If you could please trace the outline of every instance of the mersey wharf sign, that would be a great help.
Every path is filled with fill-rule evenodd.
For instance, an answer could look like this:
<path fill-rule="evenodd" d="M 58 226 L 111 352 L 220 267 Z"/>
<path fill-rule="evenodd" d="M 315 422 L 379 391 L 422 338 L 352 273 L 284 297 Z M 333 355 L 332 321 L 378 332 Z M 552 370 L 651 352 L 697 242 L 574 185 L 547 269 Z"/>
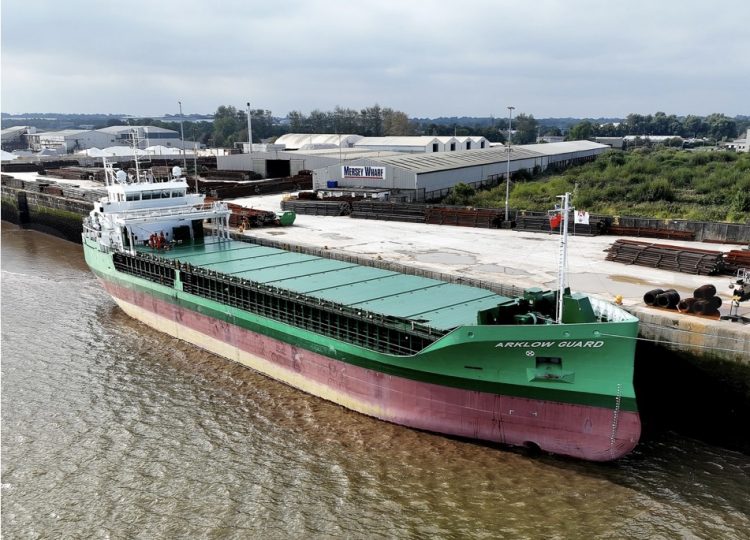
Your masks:
<path fill-rule="evenodd" d="M 385 180 L 385 167 L 373 166 L 342 166 L 342 178 L 351 179 L 366 179 Z"/>

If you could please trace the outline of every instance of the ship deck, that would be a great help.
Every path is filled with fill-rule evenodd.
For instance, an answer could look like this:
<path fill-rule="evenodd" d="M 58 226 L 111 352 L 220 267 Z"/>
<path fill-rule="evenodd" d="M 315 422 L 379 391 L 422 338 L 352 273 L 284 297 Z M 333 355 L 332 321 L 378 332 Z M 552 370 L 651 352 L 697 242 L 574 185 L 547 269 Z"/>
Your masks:
<path fill-rule="evenodd" d="M 179 245 L 168 251 L 155 253 L 151 248 L 141 247 L 140 251 L 215 272 L 281 288 L 310 297 L 372 312 L 405 319 L 440 330 L 447 331 L 459 326 L 477 324 L 477 311 L 493 307 L 510 299 L 487 290 L 375 268 L 238 241 L 212 239 L 202 243 Z"/>

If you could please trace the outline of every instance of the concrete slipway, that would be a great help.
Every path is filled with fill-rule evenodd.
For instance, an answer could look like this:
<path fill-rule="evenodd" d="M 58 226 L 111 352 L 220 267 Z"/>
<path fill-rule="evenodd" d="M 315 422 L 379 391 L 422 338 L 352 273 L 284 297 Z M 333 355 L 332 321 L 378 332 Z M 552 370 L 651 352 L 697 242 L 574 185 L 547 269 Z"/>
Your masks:
<path fill-rule="evenodd" d="M 292 227 L 246 231 L 246 235 L 319 248 L 413 266 L 433 271 L 523 287 L 556 288 L 559 251 L 559 235 L 551 234 L 355 219 L 350 218 L 299 215 Z M 606 249 L 617 237 L 610 236 L 584 237 L 570 236 L 568 257 L 569 282 L 572 289 L 612 301 L 618 294 L 623 296 L 623 305 L 641 319 L 641 336 L 673 349 L 700 357 L 731 361 L 750 367 L 750 325 L 711 320 L 647 307 L 642 300 L 644 292 L 656 288 L 674 288 L 683 296 L 691 296 L 695 288 L 708 283 L 713 284 L 723 301 L 722 314 L 727 312 L 731 296 L 730 276 L 699 276 L 606 261 Z M 234 202 L 249 207 L 279 211 L 281 195 L 240 199 Z M 700 248 L 721 250 L 742 249 L 741 245 L 712 244 L 700 243 Z M 750 301 L 740 307 L 740 314 L 750 317 Z M 697 247 L 695 242 L 658 241 L 670 244 Z"/>

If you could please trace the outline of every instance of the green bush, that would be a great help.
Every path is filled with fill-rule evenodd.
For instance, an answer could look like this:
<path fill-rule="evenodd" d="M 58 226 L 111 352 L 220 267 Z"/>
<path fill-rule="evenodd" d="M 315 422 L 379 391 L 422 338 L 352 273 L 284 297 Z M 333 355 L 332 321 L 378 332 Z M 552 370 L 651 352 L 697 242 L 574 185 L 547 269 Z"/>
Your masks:
<path fill-rule="evenodd" d="M 611 150 L 599 156 L 594 162 L 569 168 L 555 175 L 549 168 L 541 177 L 511 185 L 510 203 L 513 208 L 521 210 L 548 210 L 558 202 L 556 197 L 567 191 L 575 192 L 574 205 L 594 213 L 680 219 L 749 221 L 750 215 L 750 153 L 688 151 L 662 147 L 653 149 L 644 148 L 623 152 Z M 493 189 L 472 193 L 473 187 L 458 188 L 444 201 L 487 207 L 504 207 L 505 183 Z"/>

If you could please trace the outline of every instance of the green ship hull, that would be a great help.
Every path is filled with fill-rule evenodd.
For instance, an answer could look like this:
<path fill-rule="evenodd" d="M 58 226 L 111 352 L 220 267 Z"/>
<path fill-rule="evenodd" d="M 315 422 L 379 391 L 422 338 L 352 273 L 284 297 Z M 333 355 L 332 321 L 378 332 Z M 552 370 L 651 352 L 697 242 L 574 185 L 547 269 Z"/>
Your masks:
<path fill-rule="evenodd" d="M 553 293 L 530 292 L 525 299 L 509 298 L 484 290 L 225 239 L 188 242 L 166 252 L 139 247 L 136 253 L 103 249 L 92 235 L 83 235 L 87 263 L 119 305 L 132 316 L 160 330 L 248 366 L 281 381 L 364 414 L 419 429 L 513 445 L 534 446 L 550 452 L 592 460 L 613 460 L 631 451 L 640 437 L 640 423 L 632 382 L 637 320 L 618 308 L 577 295 L 566 295 L 563 324 L 554 323 L 543 315 Z"/>

